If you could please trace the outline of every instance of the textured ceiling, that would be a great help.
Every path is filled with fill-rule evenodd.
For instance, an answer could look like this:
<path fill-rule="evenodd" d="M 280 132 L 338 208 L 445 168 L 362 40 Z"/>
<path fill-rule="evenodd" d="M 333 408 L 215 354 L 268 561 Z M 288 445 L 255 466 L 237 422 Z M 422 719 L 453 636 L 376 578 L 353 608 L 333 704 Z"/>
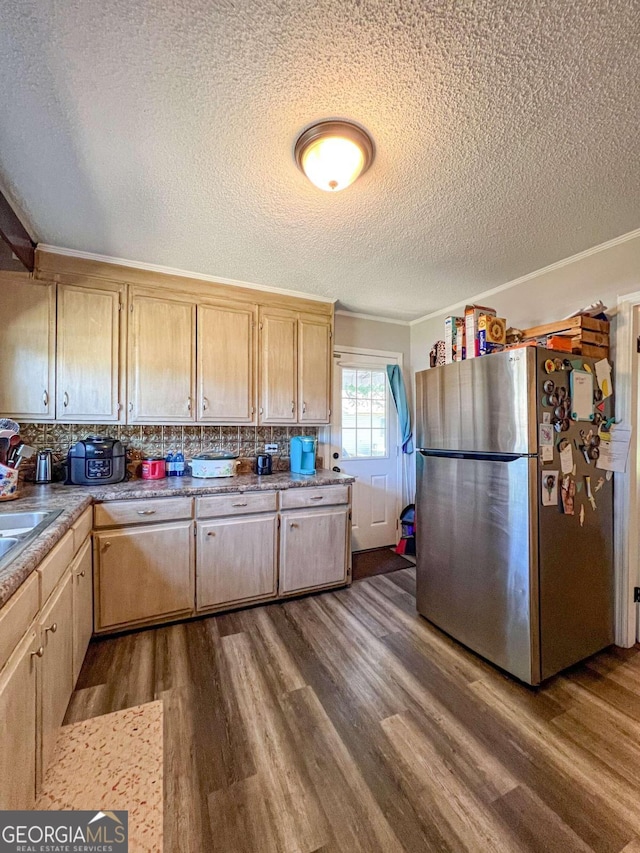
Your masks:
<path fill-rule="evenodd" d="M 640 108 L 640 0 L 463 0 L 444 2 L 397 0 L 163 0 L 0 0 L 0 177 L 38 240 L 51 244 L 338 298 L 343 308 L 410 319 L 512 279 L 640 226 Z M 325 117 L 350 117 L 368 128 L 378 148 L 374 166 L 352 187 L 334 196 L 315 189 L 295 167 L 291 150 L 302 128 Z"/>

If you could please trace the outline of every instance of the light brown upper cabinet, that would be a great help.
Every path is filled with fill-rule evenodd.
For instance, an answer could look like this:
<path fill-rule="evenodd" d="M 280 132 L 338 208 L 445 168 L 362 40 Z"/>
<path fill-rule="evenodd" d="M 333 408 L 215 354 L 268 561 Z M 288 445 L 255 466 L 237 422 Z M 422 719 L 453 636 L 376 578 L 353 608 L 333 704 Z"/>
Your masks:
<path fill-rule="evenodd" d="M 330 423 L 331 376 L 331 362 L 332 358 L 331 341 L 332 332 L 329 318 L 308 314 L 300 314 L 298 322 L 298 422 L 314 424 Z"/>
<path fill-rule="evenodd" d="M 57 298 L 56 377 L 56 417 L 58 421 L 105 423 L 117 422 L 123 419 L 119 385 L 121 309 L 124 285 L 94 283 L 90 286 L 59 284 Z"/>
<path fill-rule="evenodd" d="M 0 359 L 0 415 L 12 417 L 20 421 L 42 421 L 53 420 L 55 414 L 54 383 L 55 284 L 16 277 L 7 276 L 0 279 L 0 293 L 2 300 L 3 327 L 2 332 L 2 353 Z"/>
<path fill-rule="evenodd" d="M 198 388 L 197 417 L 200 422 L 243 424 L 255 423 L 255 391 L 256 339 L 255 332 L 257 313 L 257 306 L 227 303 L 223 304 L 199 304 L 197 310 L 197 384 Z"/>
<path fill-rule="evenodd" d="M 286 423 L 305 423 L 314 424 L 329 423 L 330 415 L 331 363 L 332 356 L 331 341 L 331 318 L 327 316 L 276 309 L 260 309 L 260 383 L 259 422 L 267 424 Z"/>
<path fill-rule="evenodd" d="M 128 348 L 128 394 L 127 419 L 129 423 L 189 423 L 195 421 L 195 350 L 196 306 L 193 302 L 144 293 L 132 288 L 130 294 Z"/>
<path fill-rule="evenodd" d="M 263 424 L 297 423 L 297 312 L 277 309 L 260 309 L 260 383 L 259 422 Z"/>

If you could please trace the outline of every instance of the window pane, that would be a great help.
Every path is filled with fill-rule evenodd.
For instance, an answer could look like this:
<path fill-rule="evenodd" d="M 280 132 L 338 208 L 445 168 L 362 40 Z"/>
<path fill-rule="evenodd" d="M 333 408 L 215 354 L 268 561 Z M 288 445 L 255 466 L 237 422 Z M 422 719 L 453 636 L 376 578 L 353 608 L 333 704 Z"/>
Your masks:
<path fill-rule="evenodd" d="M 371 456 L 371 431 L 368 429 L 357 429 L 357 455 L 366 457 Z"/>
<path fill-rule="evenodd" d="M 372 430 L 372 456 L 376 457 L 385 456 L 387 455 L 386 442 L 386 430 Z"/>
<path fill-rule="evenodd" d="M 356 429 L 342 429 L 342 443 L 343 447 L 342 452 L 342 457 L 352 457 L 356 455 Z"/>
<path fill-rule="evenodd" d="M 374 429 L 384 430 L 386 426 L 386 414 L 373 414 L 371 424 Z"/>
<path fill-rule="evenodd" d="M 343 428 L 355 428 L 356 424 L 356 400 L 342 400 L 342 424 Z"/>
<path fill-rule="evenodd" d="M 342 390 L 344 396 L 354 396 L 355 392 L 356 378 L 356 371 L 352 369 L 343 369 L 342 374 Z"/>
<path fill-rule="evenodd" d="M 358 399 L 356 402 L 358 414 L 363 413 L 371 413 L 371 407 L 372 405 L 371 400 L 365 399 Z"/>
<path fill-rule="evenodd" d="M 380 399 L 384 399 L 386 392 L 386 374 L 382 371 L 372 371 L 371 376 L 371 381 L 372 397 Z"/>
<path fill-rule="evenodd" d="M 372 422 L 372 417 L 370 412 L 358 412 L 357 417 L 357 428 L 371 428 Z"/>
<path fill-rule="evenodd" d="M 357 370 L 357 384 L 358 386 L 357 391 L 358 397 L 369 398 L 371 394 L 371 371 L 363 371 Z"/>

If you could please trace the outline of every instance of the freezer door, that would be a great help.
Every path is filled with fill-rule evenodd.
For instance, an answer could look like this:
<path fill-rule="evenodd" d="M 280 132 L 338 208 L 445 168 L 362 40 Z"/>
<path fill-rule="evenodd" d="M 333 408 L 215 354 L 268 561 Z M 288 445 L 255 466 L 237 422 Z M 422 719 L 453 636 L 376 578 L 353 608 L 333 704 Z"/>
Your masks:
<path fill-rule="evenodd" d="M 423 371 L 416 374 L 416 393 L 417 447 L 421 448 L 487 452 L 532 454 L 537 452 L 536 417 L 536 361 L 534 348 L 521 348 Z"/>
<path fill-rule="evenodd" d="M 416 501 L 417 547 L 417 607 L 419 612 L 443 630 L 479 654 L 527 683 L 535 684 L 540 682 L 538 610 L 536 458 L 519 457 L 506 461 L 488 458 L 444 458 L 418 454 L 418 475 Z"/>

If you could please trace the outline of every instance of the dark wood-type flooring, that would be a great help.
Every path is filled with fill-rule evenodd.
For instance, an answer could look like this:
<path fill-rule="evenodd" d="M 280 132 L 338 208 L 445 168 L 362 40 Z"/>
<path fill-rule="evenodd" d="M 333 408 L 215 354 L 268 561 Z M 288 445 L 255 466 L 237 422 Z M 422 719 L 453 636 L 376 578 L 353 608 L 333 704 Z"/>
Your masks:
<path fill-rule="evenodd" d="M 352 553 L 352 576 L 354 581 L 411 567 L 412 563 L 401 555 L 396 554 L 389 546 L 386 547 Z"/>
<path fill-rule="evenodd" d="M 160 698 L 164 699 L 165 797 L 165 852 L 170 853 L 254 853 L 322 851 L 389 853 L 396 851 L 589 851 L 638 853 L 640 849 L 640 648 L 604 652 L 534 691 L 511 680 L 459 646 L 415 614 L 413 569 L 359 581 L 349 589 L 92 643 L 66 718 L 68 723 Z"/>

